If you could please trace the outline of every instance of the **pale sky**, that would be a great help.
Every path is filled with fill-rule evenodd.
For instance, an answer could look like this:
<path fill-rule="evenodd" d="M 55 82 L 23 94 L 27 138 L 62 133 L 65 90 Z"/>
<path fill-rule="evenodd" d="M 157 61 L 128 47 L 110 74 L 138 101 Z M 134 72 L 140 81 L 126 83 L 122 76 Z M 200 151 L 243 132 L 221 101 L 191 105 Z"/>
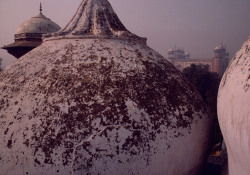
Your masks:
<path fill-rule="evenodd" d="M 109 0 L 118 16 L 128 30 L 140 36 L 148 38 L 148 45 L 165 57 L 167 57 L 167 49 L 176 46 L 182 48 L 191 53 L 191 58 L 213 58 L 213 49 L 222 42 L 226 43 L 231 59 L 250 34 L 250 0 Z M 38 14 L 40 1 L 43 5 L 43 14 L 55 22 L 63 28 L 73 16 L 82 0 L 0 0 L 0 47 L 14 42 L 14 35 L 18 27 L 25 21 Z M 4 50 L 0 48 L 0 57 L 3 58 L 3 67 L 16 60 Z"/>

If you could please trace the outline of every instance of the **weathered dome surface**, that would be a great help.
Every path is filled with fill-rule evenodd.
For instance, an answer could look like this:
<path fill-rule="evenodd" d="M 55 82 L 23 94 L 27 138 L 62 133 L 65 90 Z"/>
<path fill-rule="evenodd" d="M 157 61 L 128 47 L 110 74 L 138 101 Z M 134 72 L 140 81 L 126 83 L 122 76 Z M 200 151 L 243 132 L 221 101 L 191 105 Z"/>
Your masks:
<path fill-rule="evenodd" d="M 231 62 L 224 75 L 221 82 L 219 91 L 218 96 L 218 114 L 220 125 L 224 138 L 226 142 L 229 159 L 229 170 L 230 174 L 250 175 L 250 169 L 249 165 L 250 159 L 250 107 L 250 36 L 247 41 L 243 45 Z"/>
<path fill-rule="evenodd" d="M 52 21 L 48 18 L 46 17 L 41 13 L 34 17 L 33 17 L 30 19 L 21 24 L 17 30 L 16 35 L 20 34 L 29 33 L 39 33 L 44 34 L 56 32 L 60 30 L 61 28 L 56 23 Z"/>
<path fill-rule="evenodd" d="M 80 34 L 78 38 L 71 38 L 71 33 L 63 35 L 50 37 L 40 46 L 31 51 L 9 66 L 0 73 L 0 140 L 0 169 L 3 174 L 13 175 L 22 172 L 29 174 L 56 174 L 65 175 L 72 174 L 108 175 L 115 174 L 126 175 L 130 174 L 145 175 L 163 174 L 170 175 L 192 175 L 197 173 L 206 157 L 209 141 L 211 119 L 209 118 L 201 98 L 178 70 L 164 58 L 149 47 L 137 37 L 125 36 L 118 39 L 113 37 L 105 38 L 98 36 L 94 38 L 82 38 L 89 35 Z M 90 4 L 84 11 L 90 11 L 92 6 L 108 4 L 107 0 L 84 0 L 78 10 Z M 111 11 L 111 5 L 106 5 L 104 11 Z M 80 19 L 76 26 L 82 23 L 83 18 Z M 111 15 L 111 21 L 115 15 Z M 87 16 L 93 20 L 91 16 Z"/>

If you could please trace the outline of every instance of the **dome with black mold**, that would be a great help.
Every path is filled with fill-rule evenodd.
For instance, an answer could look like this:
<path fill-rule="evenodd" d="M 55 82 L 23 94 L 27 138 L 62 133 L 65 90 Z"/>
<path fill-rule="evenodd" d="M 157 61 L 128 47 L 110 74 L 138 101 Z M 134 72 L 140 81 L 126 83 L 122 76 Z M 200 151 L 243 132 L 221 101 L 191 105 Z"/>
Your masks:
<path fill-rule="evenodd" d="M 176 68 L 162 56 L 146 45 L 146 40 L 128 31 L 120 21 L 107 0 L 83 0 L 75 15 L 68 25 L 59 32 L 46 36 L 42 44 L 7 67 L 0 74 L 0 140 L 0 169 L 3 174 L 15 175 L 21 172 L 25 174 L 76 175 L 84 174 L 93 175 L 134 175 L 152 175 L 156 174 L 173 175 L 194 175 L 198 174 L 207 156 L 212 120 L 208 115 L 205 105 L 198 93 Z"/>

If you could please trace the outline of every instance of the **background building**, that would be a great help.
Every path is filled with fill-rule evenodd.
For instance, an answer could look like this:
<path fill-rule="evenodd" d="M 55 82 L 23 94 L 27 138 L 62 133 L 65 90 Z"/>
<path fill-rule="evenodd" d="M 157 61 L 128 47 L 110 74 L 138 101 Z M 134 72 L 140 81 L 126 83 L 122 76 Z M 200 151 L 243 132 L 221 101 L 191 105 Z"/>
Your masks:
<path fill-rule="evenodd" d="M 40 12 L 37 16 L 33 17 L 30 19 L 21 24 L 17 31 L 15 35 L 15 42 L 6 46 L 2 47 L 2 49 L 7 49 L 8 53 L 18 58 L 22 56 L 33 49 L 38 46 L 42 43 L 42 35 L 44 34 L 56 32 L 60 30 L 61 29 L 58 25 L 42 14 L 42 7 L 40 3 Z"/>
<path fill-rule="evenodd" d="M 189 53 L 184 51 L 184 49 L 180 49 L 176 48 L 172 49 L 172 48 L 168 50 L 168 61 L 170 61 L 175 67 L 181 71 L 185 68 L 190 66 L 192 64 L 201 65 L 199 64 L 206 65 L 207 65 L 209 69 L 209 71 L 218 73 L 221 77 L 222 76 L 226 69 L 228 65 L 229 61 L 229 54 L 226 50 L 226 46 L 225 46 L 222 44 L 221 44 L 214 49 L 214 56 L 213 58 L 203 59 L 190 59 L 190 55 Z"/>
<path fill-rule="evenodd" d="M 184 51 L 184 49 L 181 49 L 177 48 L 179 49 L 175 48 L 175 49 L 172 48 L 168 50 L 168 53 L 169 59 L 188 59 L 190 58 L 190 54 L 189 53 Z"/>

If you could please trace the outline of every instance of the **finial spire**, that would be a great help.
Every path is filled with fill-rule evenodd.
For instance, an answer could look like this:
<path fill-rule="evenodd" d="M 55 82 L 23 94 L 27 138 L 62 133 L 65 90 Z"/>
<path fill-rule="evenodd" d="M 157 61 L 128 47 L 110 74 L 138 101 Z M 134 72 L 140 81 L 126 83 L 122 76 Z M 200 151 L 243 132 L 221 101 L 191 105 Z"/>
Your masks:
<path fill-rule="evenodd" d="M 40 1 L 40 14 L 42 14 L 42 5 Z"/>

